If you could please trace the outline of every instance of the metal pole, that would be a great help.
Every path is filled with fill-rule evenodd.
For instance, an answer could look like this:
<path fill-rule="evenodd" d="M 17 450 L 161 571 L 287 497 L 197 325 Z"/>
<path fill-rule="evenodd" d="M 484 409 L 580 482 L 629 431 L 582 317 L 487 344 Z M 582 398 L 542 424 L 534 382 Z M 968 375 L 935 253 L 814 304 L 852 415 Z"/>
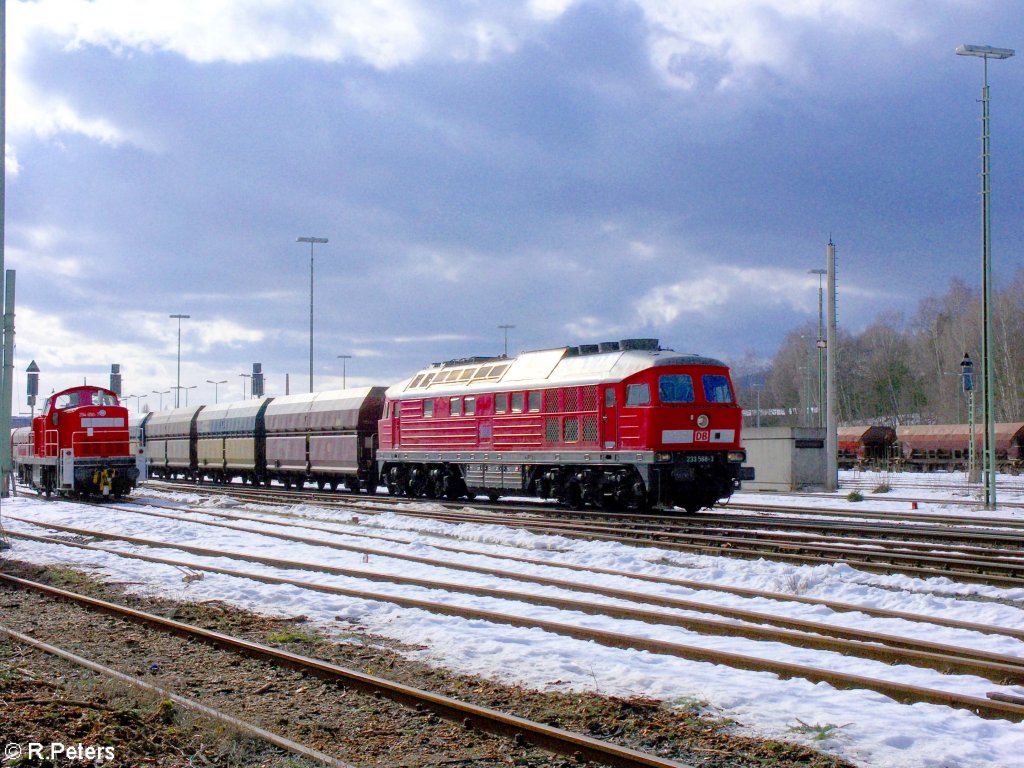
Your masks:
<path fill-rule="evenodd" d="M 314 336 L 313 331 L 314 309 L 314 254 L 313 252 L 315 244 L 327 244 L 328 238 L 313 237 L 298 237 L 295 242 L 302 242 L 309 243 L 310 247 L 310 288 L 309 337 L 309 392 L 313 394 L 314 388 L 313 363 L 313 342 Z"/>
<path fill-rule="evenodd" d="M 12 461 L 10 436 L 13 384 L 13 361 L 15 294 L 15 270 L 7 270 L 4 288 L 3 341 L 2 391 L 4 395 L 0 402 L 0 424 L 4 430 L 0 437 L 0 497 L 8 497 L 12 483 Z"/>
<path fill-rule="evenodd" d="M 9 363 L 12 367 L 12 375 L 9 384 L 6 376 L 0 375 L 0 440 L 4 445 L 0 447 L 0 497 L 6 497 L 9 492 L 9 474 L 11 470 L 10 443 L 10 419 L 13 397 L 13 353 L 7 353 L 8 345 L 13 351 L 13 339 L 8 341 L 6 331 L 0 332 L 0 349 L 4 350 L 0 359 L 5 372 Z M 0 140 L 6 148 L 6 0 L 0 0 Z M 4 152 L 0 174 L 0 297 L 7 297 L 7 291 L 4 284 L 6 272 L 4 268 L 5 238 L 5 195 L 6 173 L 6 152 Z M 13 314 L 13 305 L 8 309 Z"/>
<path fill-rule="evenodd" d="M 309 392 L 313 394 L 314 384 L 313 362 L 314 316 L 314 246 L 312 242 L 310 244 L 310 316 L 309 320 L 310 330 L 309 355 Z"/>
<path fill-rule="evenodd" d="M 510 324 L 503 324 L 498 326 L 498 328 L 504 330 L 504 351 L 503 355 L 506 359 L 508 356 L 508 329 L 513 329 L 517 326 Z"/>
<path fill-rule="evenodd" d="M 835 387 L 836 377 L 835 373 L 837 344 L 836 321 L 836 293 L 835 248 L 830 238 L 827 249 L 828 318 L 826 331 L 827 335 L 825 348 L 826 362 L 826 467 L 825 490 L 834 491 L 838 489 L 838 461 L 836 395 Z"/>
<path fill-rule="evenodd" d="M 983 438 L 983 500 L 985 509 L 992 510 L 997 508 L 996 484 L 995 417 L 994 394 L 995 387 L 994 360 L 992 345 L 992 281 L 990 171 L 990 128 L 989 89 L 987 75 L 987 63 L 989 58 L 1004 59 L 1012 57 L 1015 53 L 1012 49 L 1002 49 L 989 46 L 963 45 L 956 49 L 957 54 L 983 58 L 982 123 L 982 244 L 983 279 L 982 294 L 982 373 L 983 385 L 982 400 Z"/>
<path fill-rule="evenodd" d="M 218 401 L 218 388 L 219 384 L 223 383 L 227 383 L 227 380 L 221 380 L 217 381 L 211 380 L 207 380 L 206 379 L 207 383 L 213 383 L 215 387 L 215 405 Z"/>
<path fill-rule="evenodd" d="M 181 353 L 181 320 L 190 318 L 189 314 L 173 314 L 168 317 L 178 320 L 177 345 L 177 377 L 175 391 L 175 408 L 179 407 L 180 403 L 180 392 L 181 388 L 180 381 Z"/>
<path fill-rule="evenodd" d="M 991 342 L 992 311 L 991 280 L 991 246 L 990 177 L 989 88 L 987 78 L 987 57 L 983 57 L 984 65 L 984 83 L 982 93 L 982 253 L 983 278 L 982 299 L 982 345 L 983 391 L 982 413 L 984 425 L 983 440 L 983 493 L 984 509 L 991 510 L 996 508 L 994 466 L 994 421 L 992 413 L 992 393 L 994 381 Z"/>
<path fill-rule="evenodd" d="M 338 355 L 337 357 L 342 360 L 343 364 L 343 389 L 347 389 L 346 366 L 347 359 L 351 359 L 353 355 Z"/>

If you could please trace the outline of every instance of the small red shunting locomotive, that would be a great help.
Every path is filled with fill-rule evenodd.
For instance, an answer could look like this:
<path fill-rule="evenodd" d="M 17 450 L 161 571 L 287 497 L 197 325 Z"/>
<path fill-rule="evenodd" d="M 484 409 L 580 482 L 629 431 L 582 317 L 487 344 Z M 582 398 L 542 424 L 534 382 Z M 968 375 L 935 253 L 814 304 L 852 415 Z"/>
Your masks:
<path fill-rule="evenodd" d="M 64 390 L 47 398 L 40 415 L 34 418 L 30 434 L 14 434 L 15 462 L 19 479 L 48 496 L 53 493 L 83 496 L 96 495 L 120 497 L 130 492 L 135 486 L 138 476 L 135 459 L 129 445 L 128 414 L 113 391 L 99 387 L 84 385 Z"/>

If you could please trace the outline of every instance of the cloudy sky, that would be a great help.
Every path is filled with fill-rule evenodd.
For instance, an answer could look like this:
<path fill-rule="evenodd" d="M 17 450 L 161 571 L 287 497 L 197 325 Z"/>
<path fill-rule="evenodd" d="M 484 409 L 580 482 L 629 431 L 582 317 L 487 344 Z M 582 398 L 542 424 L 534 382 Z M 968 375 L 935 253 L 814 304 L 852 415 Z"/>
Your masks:
<path fill-rule="evenodd" d="M 176 374 L 177 324 L 168 315 L 181 313 L 182 382 L 192 402 L 213 401 L 213 381 L 226 380 L 219 397 L 238 398 L 253 361 L 263 363 L 269 395 L 308 390 L 310 249 L 297 236 L 329 238 L 315 249 L 315 387 L 340 387 L 344 353 L 349 384 L 392 383 L 432 361 L 503 351 L 501 324 L 511 324 L 509 352 L 630 337 L 656 337 L 672 348 L 739 360 L 748 355 L 770 359 L 786 331 L 816 318 L 818 278 L 830 234 L 838 247 L 840 323 L 854 331 L 888 310 L 914 314 L 919 297 L 943 292 L 953 278 L 980 283 L 979 122 L 983 61 L 953 55 L 961 42 L 1016 48 L 1021 57 L 991 63 L 995 276 L 1007 282 L 1024 263 L 1024 16 L 1019 0 L 467 0 L 7 0 L 6 268 L 17 269 L 16 414 L 24 411 L 25 367 L 36 359 L 44 393 L 82 381 L 105 384 L 111 362 L 122 364 L 125 394 L 149 394 L 143 405 L 170 405 Z"/>

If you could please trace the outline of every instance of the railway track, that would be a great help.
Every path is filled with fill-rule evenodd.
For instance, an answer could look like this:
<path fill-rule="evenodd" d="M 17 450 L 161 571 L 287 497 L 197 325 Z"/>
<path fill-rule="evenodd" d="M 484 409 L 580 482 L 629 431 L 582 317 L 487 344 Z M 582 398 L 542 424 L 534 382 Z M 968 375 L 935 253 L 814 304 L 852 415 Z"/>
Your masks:
<path fill-rule="evenodd" d="M 844 563 L 866 571 L 885 574 L 901 573 L 922 578 L 941 577 L 1008 588 L 1024 586 L 1024 532 L 963 530 L 958 525 L 924 525 L 924 515 L 914 519 L 922 525 L 902 526 L 890 522 L 854 525 L 846 521 L 821 521 L 822 512 L 794 507 L 785 508 L 790 517 L 780 517 L 775 507 L 756 505 L 750 511 L 773 511 L 771 515 L 734 515 L 719 511 L 692 517 L 600 512 L 564 513 L 552 517 L 547 510 L 519 507 L 513 512 L 502 512 L 490 506 L 474 512 L 466 504 L 438 504 L 428 511 L 410 506 L 410 500 L 398 500 L 387 497 L 340 497 L 333 495 L 297 494 L 264 489 L 179 485 L 170 487 L 195 493 L 223 494 L 242 501 L 295 504 L 299 501 L 312 501 L 322 506 L 365 514 L 391 508 L 405 515 L 461 523 L 497 524 L 526 529 L 536 533 L 590 538 L 653 546 L 679 551 L 753 559 L 766 558 L 797 564 Z M 831 514 L 846 515 L 846 510 L 834 510 Z"/>
<path fill-rule="evenodd" d="M 79 667 L 96 673 L 108 679 L 117 681 L 137 690 L 157 695 L 164 699 L 208 718 L 221 725 L 284 750 L 302 758 L 333 768 L 356 768 L 318 750 L 317 750 L 192 699 L 179 695 L 168 689 L 148 682 L 140 678 L 126 674 L 58 646 L 48 643 L 0 624 L 0 636 L 33 649 L 67 661 Z"/>
<path fill-rule="evenodd" d="M 456 699 L 253 641 L 200 627 L 71 591 L 0 573 L 0 582 L 9 588 L 28 590 L 141 624 L 164 633 L 172 634 L 283 667 L 299 670 L 311 676 L 376 696 L 382 696 L 405 706 L 428 710 L 445 719 L 511 739 L 517 744 L 529 744 L 552 753 L 572 756 L 579 760 L 626 768 L 687 768 L 682 763 Z M 342 764 L 327 757 L 323 761 L 330 765 Z"/>
<path fill-rule="evenodd" d="M 830 682 L 834 687 L 872 689 L 900 701 L 940 703 L 969 709 L 987 717 L 1024 718 L 1024 706 L 1004 702 L 982 705 L 982 699 L 843 671 L 779 661 L 759 655 L 721 652 L 702 644 L 653 639 L 651 633 L 628 629 L 634 623 L 682 628 L 699 634 L 738 636 L 757 643 L 772 642 L 854 656 L 888 664 L 911 664 L 947 673 L 976 675 L 997 682 L 1024 682 L 1024 660 L 1016 657 L 798 619 L 772 613 L 719 607 L 691 600 L 659 596 L 636 588 L 610 589 L 559 578 L 514 573 L 492 566 L 487 568 L 370 548 L 323 541 L 323 537 L 262 530 L 234 523 L 187 520 L 204 526 L 240 530 L 308 545 L 361 553 L 378 559 L 391 557 L 468 572 L 485 573 L 564 591 L 587 592 L 587 600 L 508 587 L 472 586 L 450 577 L 444 581 L 384 573 L 377 570 L 345 568 L 141 538 L 73 526 L 35 523 L 73 536 L 132 544 L 136 548 L 182 551 L 206 560 L 191 560 L 157 555 L 14 531 L 12 537 L 83 549 L 182 568 L 365 600 L 375 600 L 447 615 L 534 628 L 615 647 L 650 651 L 691 660 L 724 663 L 737 668 L 772 672 L 783 677 L 802 677 L 813 682 Z M 492 598 L 570 612 L 612 617 L 628 623 L 622 632 L 588 628 L 576 619 L 541 620 L 530 617 L 532 612 L 481 610 L 429 597 L 431 591 Z M 364 587 L 343 587 L 289 575 L 297 571 L 354 578 L 426 590 L 421 598 L 369 590 Z M 211 564 L 207 558 L 229 559 L 231 563 L 248 562 L 275 569 L 271 574 Z M 170 513 L 148 511 L 144 513 L 185 522 L 186 517 Z M 990 627 L 986 630 L 1020 639 L 1019 631 Z M 699 616 L 652 610 L 650 606 L 703 613 Z M 917 632 L 928 618 L 903 615 L 918 623 Z M 620 602 L 595 601 L 595 595 Z M 13 516 L 13 521 L 31 523 Z"/>

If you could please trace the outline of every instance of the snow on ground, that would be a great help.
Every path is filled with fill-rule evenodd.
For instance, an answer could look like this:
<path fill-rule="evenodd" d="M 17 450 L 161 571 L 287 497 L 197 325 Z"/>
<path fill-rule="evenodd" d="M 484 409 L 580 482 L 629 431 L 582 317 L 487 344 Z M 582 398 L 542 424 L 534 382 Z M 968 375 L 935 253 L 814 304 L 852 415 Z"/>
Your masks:
<path fill-rule="evenodd" d="M 388 636 L 411 646 L 410 656 L 455 670 L 549 690 L 596 690 L 608 696 L 646 695 L 672 702 L 704 702 L 714 713 L 735 719 L 748 734 L 801 741 L 865 766 L 901 768 L 975 768 L 1015 765 L 1024 751 L 1024 724 L 979 718 L 965 711 L 929 704 L 903 705 L 872 691 L 838 691 L 828 685 L 680 659 L 671 655 L 605 647 L 543 630 L 434 614 L 389 603 L 389 595 L 427 600 L 814 666 L 984 697 L 989 690 L 1024 695 L 1024 687 L 998 685 L 971 675 L 948 676 L 926 669 L 877 662 L 769 642 L 696 634 L 682 628 L 538 606 L 507 597 L 472 596 L 458 591 L 463 584 L 608 605 L 631 605 L 627 601 L 453 568 L 456 564 L 487 566 L 514 572 L 837 624 L 1024 657 L 1024 643 L 1005 636 L 835 611 L 824 606 L 738 596 L 713 590 L 714 585 L 738 586 L 1020 629 L 1024 626 L 1024 592 L 951 582 L 869 574 L 844 565 L 798 566 L 761 560 L 754 562 L 603 542 L 586 542 L 491 525 L 446 523 L 403 516 L 400 511 L 344 512 L 305 504 L 288 508 L 291 523 L 306 521 L 310 528 L 281 528 L 280 508 L 245 505 L 229 498 L 202 502 L 198 495 L 138 492 L 139 510 L 186 516 L 185 521 L 115 509 L 44 503 L 24 497 L 3 501 L 2 522 L 7 531 L 69 537 L 45 529 L 50 523 L 159 541 L 345 569 L 345 574 L 280 569 L 248 561 L 110 541 L 90 542 L 115 551 L 97 552 L 11 538 L 10 558 L 85 569 L 142 593 L 183 600 L 221 600 L 270 615 L 304 615 L 345 642 L 358 630 Z M 249 578 L 208 573 L 193 580 L 190 569 L 129 559 L 116 553 L 142 552 L 192 563 L 358 590 L 361 597 L 347 597 L 294 585 L 268 584 Z M 701 590 L 610 575 L 590 575 L 554 567 L 559 562 L 666 578 L 699 580 L 709 586 Z M 946 503 L 952 493 L 914 488 L 920 512 L 993 515 Z M 905 500 L 850 504 L 842 493 L 818 501 L 822 507 L 881 508 L 897 516 L 909 508 Z M 325 545 L 284 541 L 269 535 L 202 525 L 204 520 L 310 537 Z M 426 579 L 450 585 L 450 590 L 362 578 L 358 574 Z M 736 500 L 802 504 L 808 499 L 770 494 L 737 494 Z M 514 563 L 497 559 L 503 555 L 544 560 L 553 566 Z M 826 740 L 817 742 L 808 726 L 835 726 Z M 438 559 L 437 566 L 399 559 L 402 554 Z M 1024 502 L 1024 490 L 1000 494 L 1000 501 Z M 203 512 L 180 513 L 168 508 L 201 503 Z M 650 608 L 668 615 L 695 615 L 692 611 Z M 1007 508 L 1003 515 L 1024 518 L 1024 511 Z M 889 476 L 894 496 L 908 497 Z M 231 520 L 237 515 L 262 518 L 262 522 Z M 331 543 L 355 547 L 358 551 L 330 548 Z M 437 549 L 439 545 L 467 550 L 459 553 Z M 430 504 L 409 504 L 420 512 Z"/>

